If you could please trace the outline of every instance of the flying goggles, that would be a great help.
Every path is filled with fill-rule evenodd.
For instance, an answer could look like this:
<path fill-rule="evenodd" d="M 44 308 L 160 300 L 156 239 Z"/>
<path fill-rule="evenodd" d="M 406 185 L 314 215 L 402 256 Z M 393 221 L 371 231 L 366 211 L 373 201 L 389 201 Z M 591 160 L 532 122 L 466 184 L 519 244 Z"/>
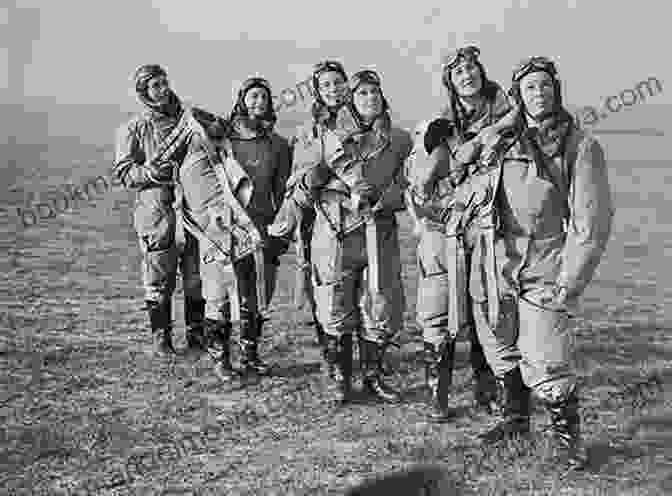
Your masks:
<path fill-rule="evenodd" d="M 350 85 L 352 92 L 360 85 L 364 83 L 373 84 L 381 87 L 381 80 L 379 75 L 375 71 L 366 69 L 368 70 L 363 70 L 356 73 L 352 76 Z"/>
<path fill-rule="evenodd" d="M 443 58 L 443 64 L 444 70 L 451 70 L 456 67 L 459 62 L 463 59 L 472 60 L 477 60 L 480 54 L 480 49 L 475 46 L 467 46 L 459 49 L 449 54 Z"/>
<path fill-rule="evenodd" d="M 263 78 L 259 77 L 252 77 L 245 80 L 242 85 L 242 89 L 248 89 L 255 86 L 261 86 L 265 88 L 270 91 L 271 86 L 269 81 Z"/>
<path fill-rule="evenodd" d="M 523 60 L 514 71 L 512 79 L 514 83 L 520 81 L 523 77 L 532 72 L 539 71 L 543 71 L 549 73 L 553 78 L 558 74 L 554 63 L 548 58 L 540 56 L 536 56 Z"/>
<path fill-rule="evenodd" d="M 338 72 L 345 76 L 345 71 L 343 66 L 340 62 L 334 61 L 324 61 L 318 63 L 314 65 L 313 74 L 317 75 L 324 72 Z"/>

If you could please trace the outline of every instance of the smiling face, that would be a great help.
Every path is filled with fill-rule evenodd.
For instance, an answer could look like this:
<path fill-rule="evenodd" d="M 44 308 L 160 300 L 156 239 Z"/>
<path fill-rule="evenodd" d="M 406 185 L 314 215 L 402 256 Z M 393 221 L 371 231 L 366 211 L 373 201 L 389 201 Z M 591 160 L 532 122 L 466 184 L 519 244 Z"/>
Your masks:
<path fill-rule="evenodd" d="M 547 115 L 553 111 L 555 104 L 555 97 L 553 79 L 547 72 L 541 71 L 535 71 L 524 76 L 520 81 L 520 89 L 522 101 L 526 111 L 532 118 L 539 119 Z"/>
<path fill-rule="evenodd" d="M 167 77 L 163 75 L 152 77 L 147 84 L 147 95 L 151 101 L 160 104 L 168 103 L 171 91 L 171 89 Z"/>
<path fill-rule="evenodd" d="M 383 101 L 380 89 L 377 85 L 370 83 L 361 83 L 353 93 L 353 102 L 357 111 L 364 120 L 370 121 L 377 117 L 383 110 Z"/>
<path fill-rule="evenodd" d="M 258 86 L 254 86 L 245 93 L 244 100 L 244 104 L 248 111 L 249 118 L 258 118 L 264 115 L 267 111 L 269 103 L 268 100 L 268 92 L 263 88 Z"/>
<path fill-rule="evenodd" d="M 482 83 L 483 77 L 479 65 L 472 60 L 464 60 L 453 69 L 451 71 L 450 75 L 452 84 L 455 90 L 460 97 L 472 97 L 478 95 L 482 87 Z"/>
<path fill-rule="evenodd" d="M 345 79 L 341 73 L 334 71 L 328 71 L 319 75 L 318 80 L 318 88 L 320 97 L 328 107 L 338 107 L 345 101 L 346 89 Z"/>

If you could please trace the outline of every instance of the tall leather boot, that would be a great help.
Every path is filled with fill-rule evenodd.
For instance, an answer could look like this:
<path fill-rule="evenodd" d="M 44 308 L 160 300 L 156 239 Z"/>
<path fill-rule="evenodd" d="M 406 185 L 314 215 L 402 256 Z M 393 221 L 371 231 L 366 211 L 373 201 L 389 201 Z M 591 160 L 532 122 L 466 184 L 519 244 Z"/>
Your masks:
<path fill-rule="evenodd" d="M 324 348 L 326 343 L 326 335 L 323 328 L 318 319 L 315 311 L 312 312 L 313 322 L 313 326 L 315 333 L 316 343 L 320 348 Z"/>
<path fill-rule="evenodd" d="M 588 462 L 588 458 L 583 448 L 581 441 L 579 407 L 579 401 L 575 390 L 573 390 L 567 397 L 554 402 L 545 402 L 546 408 L 550 415 L 554 444 L 560 451 L 564 462 L 576 469 L 584 469 Z"/>
<path fill-rule="evenodd" d="M 261 376 L 269 375 L 270 367 L 260 359 L 258 352 L 258 343 L 261 336 L 261 329 L 264 323 L 259 316 L 252 316 L 241 321 L 241 371 L 246 374 L 251 374 Z"/>
<path fill-rule="evenodd" d="M 386 346 L 375 342 L 364 340 L 361 344 L 360 353 L 363 353 L 363 382 L 364 390 L 369 394 L 381 400 L 391 403 L 399 403 L 401 400 L 400 393 L 385 383 L 381 369 L 381 364 Z"/>
<path fill-rule="evenodd" d="M 231 362 L 230 341 L 232 331 L 232 327 L 229 322 L 219 321 L 211 319 L 205 319 L 203 326 L 204 337 L 202 346 L 212 358 L 214 362 L 214 372 L 222 380 L 227 382 L 231 380 L 236 374 Z"/>
<path fill-rule="evenodd" d="M 454 415 L 449 409 L 449 402 L 454 364 L 455 340 L 450 338 L 438 351 L 432 343 L 425 343 L 425 364 L 426 384 L 430 394 L 430 410 L 428 413 L 429 420 L 436 422 L 443 422 L 451 419 Z"/>
<path fill-rule="evenodd" d="M 186 329 L 185 335 L 188 348 L 193 351 L 198 350 L 202 350 L 206 348 L 204 325 L 205 302 L 202 298 L 193 298 L 185 296 L 184 305 L 184 310 Z"/>
<path fill-rule="evenodd" d="M 394 344 L 391 342 L 387 342 L 382 345 L 381 356 L 383 357 L 379 363 L 380 369 L 381 374 L 386 377 L 389 377 L 395 375 L 392 369 L 389 365 L 384 359 L 385 354 L 388 348 Z M 359 349 L 362 350 L 364 346 L 364 338 L 361 336 L 359 336 L 358 341 Z"/>
<path fill-rule="evenodd" d="M 348 403 L 352 398 L 352 381 L 353 359 L 353 336 L 350 334 L 343 334 L 339 341 L 339 365 L 342 379 L 340 385 L 340 391 L 341 395 L 339 399 L 342 405 Z"/>
<path fill-rule="evenodd" d="M 380 362 L 380 369 L 383 376 L 390 377 L 395 375 L 393 370 L 389 364 L 384 358 L 389 347 L 393 345 L 393 343 L 389 342 L 384 344 L 381 354 L 383 358 Z"/>
<path fill-rule="evenodd" d="M 472 328 L 469 333 L 470 341 L 470 362 L 473 372 L 473 394 L 475 407 L 490 414 L 501 414 L 500 408 L 498 403 L 497 382 L 493 372 L 486 360 L 482 346 L 474 329 Z"/>
<path fill-rule="evenodd" d="M 349 403 L 352 399 L 352 377 L 353 355 L 353 342 L 351 334 L 344 334 L 339 337 L 326 335 L 325 342 L 324 358 L 327 363 L 328 377 L 338 383 L 339 387 L 339 395 L 337 399 L 337 404 L 342 405 Z"/>
<path fill-rule="evenodd" d="M 169 299 L 163 303 L 147 300 L 146 302 L 146 308 L 148 312 L 153 339 L 153 347 L 155 355 L 163 356 L 174 355 L 176 352 L 172 342 L 172 322 L 171 303 Z"/>
<path fill-rule="evenodd" d="M 326 334 L 323 356 L 327 366 L 327 374 L 329 379 L 338 383 L 339 389 L 339 395 L 336 401 L 338 405 L 344 405 L 348 403 L 352 400 L 352 334 L 344 334 L 339 337 Z"/>
<path fill-rule="evenodd" d="M 325 334 L 324 344 L 322 351 L 322 355 L 324 359 L 326 367 L 326 375 L 328 379 L 336 381 L 340 383 L 342 380 L 342 374 L 339 365 L 340 355 L 339 342 L 340 338 L 332 335 Z"/>
<path fill-rule="evenodd" d="M 521 435 L 529 434 L 530 428 L 531 389 L 524 384 L 519 367 L 516 367 L 497 380 L 501 396 L 501 420 L 495 427 L 478 436 L 486 444 L 492 444 Z"/>

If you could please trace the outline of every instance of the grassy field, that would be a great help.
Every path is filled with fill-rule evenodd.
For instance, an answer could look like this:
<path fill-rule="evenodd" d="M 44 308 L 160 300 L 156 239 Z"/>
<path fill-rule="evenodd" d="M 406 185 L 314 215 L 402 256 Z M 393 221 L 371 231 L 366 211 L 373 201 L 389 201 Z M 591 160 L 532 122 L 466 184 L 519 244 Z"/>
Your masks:
<path fill-rule="evenodd" d="M 565 474 L 553 465 L 544 430 L 548 419 L 539 405 L 535 406 L 533 439 L 484 452 L 475 437 L 491 420 L 471 409 L 470 375 L 464 343 L 459 343 L 454 402 L 459 412 L 454 424 L 426 424 L 420 337 L 414 323 L 416 273 L 409 219 L 402 216 L 404 271 L 408 304 L 401 350 L 392 350 L 390 360 L 398 374 L 393 380 L 404 391 L 404 404 L 392 406 L 363 402 L 336 411 L 331 403 L 336 389 L 320 374 L 320 357 L 304 315 L 291 307 L 295 265 L 290 255 L 284 258 L 272 317 L 262 345 L 263 357 L 277 366 L 274 375 L 253 386 L 223 386 L 212 376 L 208 358 L 180 356 L 172 361 L 152 358 L 139 280 L 139 253 L 130 219 L 132 196 L 117 187 L 25 229 L 15 214 L 32 190 L 38 202 L 66 182 L 77 184 L 106 171 L 111 156 L 102 149 L 73 144 L 54 146 L 30 148 L 18 155 L 22 163 L 3 177 L 3 208 L 0 264 L 6 277 L 0 282 L 0 362 L 3 368 L 0 391 L 1 442 L 0 447 L 0 494 L 172 495 L 183 494 L 267 495 L 340 494 L 367 479 L 402 470 L 410 472 L 366 494 L 432 494 L 432 480 L 443 494 L 672 495 L 672 342 L 668 309 L 672 294 L 665 282 L 672 279 L 672 203 L 664 197 L 672 182 L 670 162 L 610 162 L 610 172 L 617 210 L 613 236 L 598 275 L 584 298 L 582 311 L 572 322 L 576 338 L 575 360 L 581 377 L 585 436 L 591 459 L 589 472 Z M 175 315 L 179 347 L 184 347 L 182 293 L 178 291 Z"/>

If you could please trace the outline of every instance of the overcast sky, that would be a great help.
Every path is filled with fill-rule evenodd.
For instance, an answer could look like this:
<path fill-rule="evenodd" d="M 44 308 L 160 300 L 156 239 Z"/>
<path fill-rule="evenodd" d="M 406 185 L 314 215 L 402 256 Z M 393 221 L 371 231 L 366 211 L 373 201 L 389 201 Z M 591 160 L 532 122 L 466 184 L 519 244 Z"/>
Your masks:
<path fill-rule="evenodd" d="M 121 0 L 104 2 L 67 0 L 17 1 L 17 8 L 0 8 L 0 62 L 9 68 L 0 75 L 4 101 L 44 95 L 63 103 L 118 104 L 126 110 L 135 108 L 130 76 L 139 64 L 154 62 L 164 65 L 177 92 L 216 111 L 227 111 L 232 105 L 232 85 L 255 73 L 269 79 L 277 93 L 308 76 L 312 64 L 323 58 L 341 59 L 350 73 L 365 67 L 374 67 L 382 73 L 384 90 L 394 110 L 417 117 L 435 109 L 442 95 L 437 68 L 441 53 L 467 43 L 479 44 L 489 76 L 508 86 L 512 66 L 523 56 L 541 54 L 557 59 L 567 102 L 577 105 L 598 105 L 604 97 L 635 86 L 637 82 L 653 76 L 666 83 L 672 82 L 669 49 L 671 40 L 667 1 L 616 2 L 603 0 L 461 1 L 414 0 L 405 2 L 349 0 L 317 1 L 175 1 Z M 672 103 L 672 90 L 651 99 L 651 103 Z"/>

